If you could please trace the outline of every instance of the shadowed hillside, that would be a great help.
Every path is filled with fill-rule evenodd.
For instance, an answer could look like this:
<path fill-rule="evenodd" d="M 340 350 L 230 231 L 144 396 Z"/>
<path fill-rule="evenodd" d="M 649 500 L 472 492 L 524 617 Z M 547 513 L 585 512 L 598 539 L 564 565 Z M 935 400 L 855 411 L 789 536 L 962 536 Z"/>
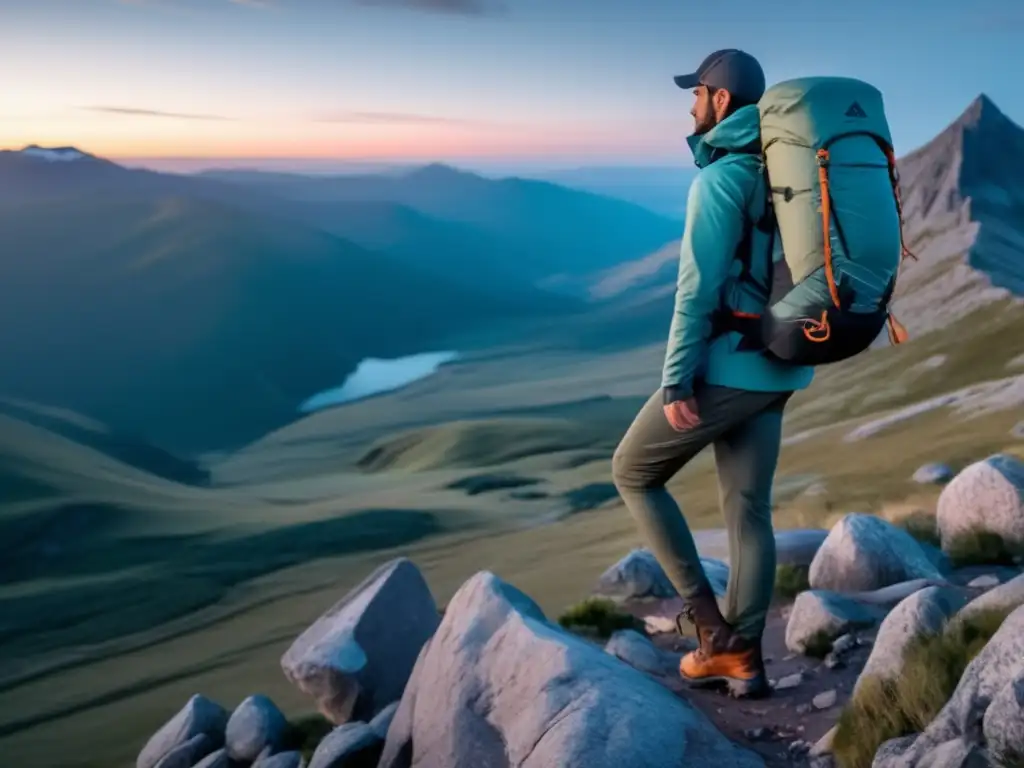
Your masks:
<path fill-rule="evenodd" d="M 0 250 L 7 256 L 0 264 L 0 345 L 17 365 L 0 369 L 0 393 L 65 407 L 96 418 L 119 431 L 141 431 L 162 446 L 189 450 L 226 447 L 248 441 L 292 419 L 303 399 L 339 383 L 366 355 L 391 356 L 415 353 L 470 325 L 523 311 L 496 298 L 457 288 L 410 265 L 398 267 L 383 257 L 311 228 L 191 198 L 102 196 L 0 206 Z"/>
<path fill-rule="evenodd" d="M 0 399 L 0 414 L 13 418 L 49 431 L 123 462 L 127 465 L 146 471 L 165 479 L 190 485 L 202 485 L 209 479 L 209 473 L 197 461 L 180 458 L 163 449 L 148 442 L 141 436 L 116 433 L 102 423 L 65 409 L 49 407 L 20 400 Z"/>
<path fill-rule="evenodd" d="M 496 181 L 434 165 L 404 174 L 330 178 L 245 175 L 247 184 L 132 170 L 71 149 L 58 157 L 52 150 L 0 153 L 0 247 L 9 257 L 0 266 L 0 337 L 21 362 L 0 373 L 0 394 L 63 407 L 94 417 L 120 432 L 140 432 L 157 443 L 180 451 L 219 449 L 245 443 L 287 422 L 305 398 L 340 383 L 362 358 L 399 356 L 459 343 L 481 345 L 501 334 L 537 339 L 533 327 L 561 328 L 550 320 L 576 311 L 574 301 L 537 289 L 533 283 L 556 284 L 560 271 L 590 270 L 643 253 L 674 234 L 678 225 L 633 205 L 540 182 L 511 179 Z M 511 318 L 517 322 L 503 331 L 498 326 Z M 593 341 L 606 343 L 603 331 Z"/>
<path fill-rule="evenodd" d="M 0 643 L 7 647 L 0 668 L 0 688 L 18 666 L 6 662 L 67 643 L 86 644 L 115 640 L 215 603 L 237 584 L 315 558 L 405 545 L 451 528 L 467 528 L 472 516 L 458 511 L 376 506 L 370 508 L 338 507 L 333 494 L 303 503 L 283 504 L 252 493 L 192 487 L 162 478 L 44 428 L 0 414 Z"/>

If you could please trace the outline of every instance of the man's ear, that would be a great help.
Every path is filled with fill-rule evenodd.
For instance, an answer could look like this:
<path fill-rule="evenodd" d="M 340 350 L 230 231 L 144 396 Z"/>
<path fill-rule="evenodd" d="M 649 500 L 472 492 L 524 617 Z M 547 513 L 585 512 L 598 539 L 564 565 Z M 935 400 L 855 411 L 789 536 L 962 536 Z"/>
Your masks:
<path fill-rule="evenodd" d="M 713 95 L 715 112 L 720 115 L 726 113 L 731 103 L 731 93 L 723 88 L 716 91 Z"/>

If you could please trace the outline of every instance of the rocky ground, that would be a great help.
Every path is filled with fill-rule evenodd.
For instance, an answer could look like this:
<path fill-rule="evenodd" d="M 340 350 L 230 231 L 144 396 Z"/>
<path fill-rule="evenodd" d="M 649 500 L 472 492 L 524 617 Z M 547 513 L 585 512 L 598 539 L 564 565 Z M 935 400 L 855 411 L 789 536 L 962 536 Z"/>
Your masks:
<path fill-rule="evenodd" d="M 829 733 L 853 693 L 854 687 L 870 657 L 879 629 L 877 625 L 853 630 L 836 640 L 832 652 L 820 659 L 793 652 L 786 644 L 786 632 L 792 610 L 791 601 L 778 601 L 769 615 L 763 646 L 767 671 L 775 689 L 770 698 L 749 702 L 735 702 L 719 691 L 689 689 L 674 675 L 665 677 L 663 683 L 703 712 L 724 735 L 762 757 L 768 768 L 799 765 L 809 759 L 809 751 Z M 1020 571 L 1015 569 L 973 566 L 959 569 L 951 575 L 950 581 L 964 602 L 986 593 L 992 585 L 1012 580 Z M 627 607 L 635 616 L 648 618 L 654 627 L 665 626 L 682 608 L 682 601 L 677 598 L 635 603 Z M 650 638 L 655 646 L 676 659 L 695 646 L 695 642 L 674 632 L 654 632 Z"/>
<path fill-rule="evenodd" d="M 418 568 L 404 557 L 381 566 L 298 637 L 281 660 L 283 674 L 316 702 L 327 726 L 314 740 L 296 741 L 294 727 L 268 698 L 253 695 L 231 712 L 197 694 L 141 749 L 136 768 L 550 768 L 632 768 L 833 765 L 833 728 L 846 706 L 860 705 L 871 686 L 906 675 L 907 651 L 921 637 L 938 637 L 980 615 L 996 613 L 1001 623 L 971 654 L 947 703 L 920 733 L 896 733 L 857 763 L 837 753 L 843 768 L 912 768 L 998 765 L 1024 750 L 1024 560 L 997 553 L 1005 564 L 961 567 L 957 555 L 968 518 L 983 542 L 1024 547 L 1024 464 L 999 456 L 969 467 L 945 486 L 934 521 L 941 548 L 918 540 L 904 529 L 872 515 L 847 514 L 829 531 L 783 532 L 777 537 L 780 564 L 805 571 L 808 583 L 793 600 L 774 606 L 763 642 L 774 695 L 759 701 L 734 701 L 717 692 L 685 690 L 676 674 L 679 657 L 695 643 L 672 630 L 682 603 L 649 551 L 635 550 L 610 567 L 595 586 L 599 606 L 631 625 L 601 638 L 579 626 L 551 621 L 530 597 L 486 570 L 473 575 L 440 610 Z M 725 592 L 729 564 L 706 559 L 704 567 L 717 592 Z"/>
<path fill-rule="evenodd" d="M 760 755 L 769 768 L 800 764 L 812 745 L 819 741 L 835 724 L 869 655 L 874 631 L 847 635 L 842 645 L 850 649 L 836 656 L 838 661 L 809 658 L 792 652 L 785 646 L 785 632 L 788 614 L 787 606 L 776 606 L 769 617 L 763 646 L 768 674 L 776 685 L 773 695 L 766 699 L 748 702 L 734 702 L 719 691 L 686 688 L 677 677 L 668 684 L 681 696 L 703 712 L 725 736 Z M 656 647 L 679 654 L 694 644 L 668 633 L 653 636 Z"/>

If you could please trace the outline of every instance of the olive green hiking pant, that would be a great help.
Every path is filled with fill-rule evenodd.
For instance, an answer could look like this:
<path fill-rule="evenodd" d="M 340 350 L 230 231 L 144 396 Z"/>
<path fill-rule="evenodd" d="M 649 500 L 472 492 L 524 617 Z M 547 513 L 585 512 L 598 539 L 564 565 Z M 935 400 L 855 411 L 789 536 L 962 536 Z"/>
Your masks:
<path fill-rule="evenodd" d="M 771 492 L 780 450 L 783 410 L 792 393 L 766 393 L 703 385 L 695 392 L 701 424 L 684 432 L 675 431 L 664 416 L 662 391 L 656 392 L 641 409 L 613 456 L 613 479 L 625 503 L 671 582 L 684 599 L 693 597 L 708 585 L 691 532 L 680 510 L 664 485 L 683 467 L 709 445 L 713 445 L 719 480 L 721 504 L 728 538 L 730 569 L 726 596 L 718 601 L 723 616 L 743 637 L 761 637 L 773 592 L 776 562 L 775 541 L 771 516 Z"/>

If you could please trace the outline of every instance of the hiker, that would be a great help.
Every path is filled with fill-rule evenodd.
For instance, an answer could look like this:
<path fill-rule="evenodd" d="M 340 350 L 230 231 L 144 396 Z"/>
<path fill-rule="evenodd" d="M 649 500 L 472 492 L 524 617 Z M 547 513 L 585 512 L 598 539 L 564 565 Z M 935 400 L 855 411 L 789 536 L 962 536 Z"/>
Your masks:
<path fill-rule="evenodd" d="M 774 585 L 776 558 L 771 512 L 771 491 L 780 449 L 783 409 L 794 391 L 807 387 L 814 376 L 812 367 L 787 364 L 751 350 L 740 351 L 738 334 L 725 333 L 711 340 L 712 324 L 723 303 L 734 312 L 762 313 L 768 297 L 755 288 L 769 273 L 769 235 L 748 223 L 760 219 L 768 199 L 760 169 L 759 101 L 765 90 L 765 76 L 757 59 L 740 50 L 723 50 L 709 55 L 694 74 L 677 76 L 674 83 L 693 92 L 694 133 L 687 138 L 699 171 L 689 190 L 673 314 L 659 392 L 652 395 L 625 434 L 613 457 L 614 483 L 653 552 L 686 604 L 682 617 L 696 628 L 700 648 L 682 658 L 679 673 L 690 684 L 727 683 L 733 695 L 756 697 L 769 693 L 760 644 Z M 730 569 L 727 592 L 720 606 L 701 565 L 690 529 L 665 484 L 706 446 L 713 445 L 729 542 Z M 737 279 L 745 262 L 754 280 Z"/>
<path fill-rule="evenodd" d="M 680 675 L 692 685 L 726 684 L 735 697 L 769 694 L 760 644 L 774 587 L 776 558 L 770 496 L 780 449 L 783 412 L 793 393 L 811 385 L 814 366 L 847 360 L 871 347 L 888 323 L 891 343 L 905 342 L 908 333 L 889 311 L 901 263 L 910 253 L 904 245 L 898 171 L 881 91 L 862 80 L 840 77 L 807 77 L 778 83 L 767 90 L 761 65 L 746 52 L 730 49 L 708 55 L 695 73 L 674 78 L 679 87 L 693 90 L 695 131 L 688 139 L 699 172 L 689 191 L 673 313 L 659 391 L 648 400 L 623 438 L 613 458 L 614 483 L 658 560 L 686 604 L 679 618 L 695 626 L 700 648 L 681 659 Z M 726 594 L 720 605 L 701 566 L 691 532 L 665 484 L 706 446 L 713 445 L 729 547 L 730 570 Z"/>

